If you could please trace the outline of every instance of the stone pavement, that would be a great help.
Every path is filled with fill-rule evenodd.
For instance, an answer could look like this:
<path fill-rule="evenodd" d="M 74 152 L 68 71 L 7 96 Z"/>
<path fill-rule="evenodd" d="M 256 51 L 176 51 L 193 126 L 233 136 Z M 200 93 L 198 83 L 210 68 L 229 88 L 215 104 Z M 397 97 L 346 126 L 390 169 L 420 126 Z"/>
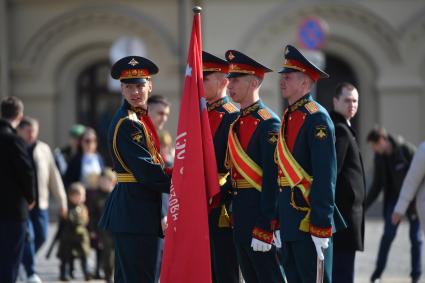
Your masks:
<path fill-rule="evenodd" d="M 406 283 L 410 282 L 409 278 L 410 266 L 410 245 L 408 233 L 408 225 L 405 221 L 400 226 L 396 239 L 393 244 L 389 257 L 388 264 L 382 279 L 382 283 Z M 378 247 L 383 228 L 383 222 L 377 218 L 372 218 L 367 220 L 366 225 L 366 235 L 365 252 L 357 254 L 356 267 L 356 283 L 367 283 L 374 267 Z M 46 261 L 45 256 L 47 244 L 41 250 L 37 256 L 37 271 L 44 282 L 58 282 L 58 269 L 59 263 L 55 256 L 55 250 L 50 259 Z M 78 283 L 83 281 L 78 262 L 76 265 L 77 279 L 71 282 Z M 49 244 L 52 237 L 56 230 L 56 225 L 52 224 L 49 228 L 49 240 L 46 242 Z M 94 265 L 93 255 L 89 261 L 90 267 Z M 102 282 L 104 281 L 94 280 L 90 282 Z M 21 271 L 21 278 L 26 278 Z M 425 283 L 425 279 L 420 282 Z"/>
<path fill-rule="evenodd" d="M 411 283 L 409 275 L 410 271 L 410 251 L 409 228 L 407 221 L 403 221 L 398 230 L 396 238 L 393 243 L 390 252 L 386 268 L 382 277 L 382 283 Z M 370 276 L 374 269 L 378 249 L 383 230 L 383 221 L 380 219 L 373 218 L 375 219 L 367 219 L 366 223 L 365 240 L 365 251 L 356 255 L 356 283 L 368 283 Z M 424 262 L 422 262 L 422 269 L 424 269 Z M 422 278 L 421 283 L 425 282 Z"/>

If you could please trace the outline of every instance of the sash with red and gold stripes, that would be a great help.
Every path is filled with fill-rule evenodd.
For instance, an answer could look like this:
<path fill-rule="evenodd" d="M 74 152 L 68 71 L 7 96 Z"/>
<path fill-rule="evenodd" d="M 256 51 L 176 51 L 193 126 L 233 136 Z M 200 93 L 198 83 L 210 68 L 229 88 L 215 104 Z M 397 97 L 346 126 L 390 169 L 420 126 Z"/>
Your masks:
<path fill-rule="evenodd" d="M 233 128 L 238 120 L 236 120 L 230 127 L 229 131 L 228 146 L 228 152 L 232 165 L 245 180 L 256 189 L 261 192 L 262 184 L 262 178 L 263 172 L 261 167 L 253 161 L 243 149 L 241 145 Z"/>
<path fill-rule="evenodd" d="M 160 153 L 160 143 L 158 135 L 152 121 L 148 115 L 144 116 L 140 120 L 144 134 L 146 138 L 146 143 L 148 150 L 151 155 L 154 162 L 158 164 L 164 165 L 164 161 L 161 154 Z"/>
<path fill-rule="evenodd" d="M 308 197 L 311 184 L 313 179 L 307 173 L 299 164 L 295 159 L 289 149 L 286 143 L 284 136 L 284 128 L 285 126 L 283 121 L 281 129 L 279 133 L 277 145 L 275 155 L 276 162 L 288 180 L 290 187 L 292 188 L 296 186 L 300 188 L 305 199 L 309 203 Z"/>
<path fill-rule="evenodd" d="M 282 126 L 279 133 L 278 140 L 275 153 L 275 160 L 281 170 L 287 179 L 290 186 L 292 190 L 291 197 L 291 204 L 294 208 L 298 210 L 307 212 L 305 218 L 301 221 L 300 226 L 300 230 L 307 232 L 309 231 L 310 205 L 309 194 L 310 196 L 310 189 L 313 179 L 299 164 L 293 156 L 288 147 L 285 140 L 284 133 L 285 123 L 283 118 Z M 296 205 L 294 198 L 294 193 L 293 188 L 298 187 L 302 193 L 303 197 L 308 205 L 308 207 L 300 207 Z"/>

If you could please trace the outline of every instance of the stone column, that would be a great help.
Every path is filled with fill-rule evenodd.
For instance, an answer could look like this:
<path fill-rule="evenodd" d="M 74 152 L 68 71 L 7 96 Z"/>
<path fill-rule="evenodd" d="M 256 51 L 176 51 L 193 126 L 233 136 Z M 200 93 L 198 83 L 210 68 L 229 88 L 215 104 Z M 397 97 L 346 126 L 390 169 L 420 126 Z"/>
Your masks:
<path fill-rule="evenodd" d="M 0 58 L 0 98 L 9 95 L 9 82 L 8 51 L 8 36 L 7 31 L 8 27 L 7 18 L 7 13 L 6 11 L 7 7 L 6 0 L 0 0 Z"/>

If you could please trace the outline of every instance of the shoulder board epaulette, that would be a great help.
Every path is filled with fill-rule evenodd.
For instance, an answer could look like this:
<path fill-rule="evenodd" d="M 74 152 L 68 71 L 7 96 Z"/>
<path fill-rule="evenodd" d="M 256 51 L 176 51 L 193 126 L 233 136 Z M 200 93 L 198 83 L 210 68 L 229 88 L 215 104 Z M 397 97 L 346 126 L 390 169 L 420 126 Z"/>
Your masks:
<path fill-rule="evenodd" d="M 139 120 L 136 113 L 132 111 L 128 110 L 128 118 L 133 121 L 139 121 Z"/>
<path fill-rule="evenodd" d="M 317 105 L 314 101 L 309 101 L 311 102 L 306 103 L 304 106 L 310 114 L 313 114 L 319 111 L 319 109 Z"/>
<path fill-rule="evenodd" d="M 272 117 L 271 113 L 265 108 L 261 108 L 263 109 L 258 110 L 258 112 L 257 112 L 261 117 L 263 120 L 267 120 L 271 118 L 272 118 Z"/>
<path fill-rule="evenodd" d="M 223 106 L 224 109 L 229 113 L 233 113 L 238 111 L 238 110 L 232 103 L 228 102 L 229 103 L 225 103 Z"/>

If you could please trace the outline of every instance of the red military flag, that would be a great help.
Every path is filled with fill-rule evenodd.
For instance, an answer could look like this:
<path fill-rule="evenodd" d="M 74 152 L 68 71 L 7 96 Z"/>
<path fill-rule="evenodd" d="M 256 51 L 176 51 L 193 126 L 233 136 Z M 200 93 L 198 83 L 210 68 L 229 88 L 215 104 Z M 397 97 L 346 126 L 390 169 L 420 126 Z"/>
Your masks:
<path fill-rule="evenodd" d="M 160 279 L 161 283 L 198 283 L 211 282 L 211 271 L 208 217 L 208 200 L 219 192 L 217 172 L 214 149 L 203 90 L 202 63 L 202 50 L 201 29 L 200 8 L 194 8 L 194 16 L 185 75 L 184 88 L 180 111 L 176 141 L 176 153 L 169 199 L 168 226 L 165 235 L 165 246 Z"/>

